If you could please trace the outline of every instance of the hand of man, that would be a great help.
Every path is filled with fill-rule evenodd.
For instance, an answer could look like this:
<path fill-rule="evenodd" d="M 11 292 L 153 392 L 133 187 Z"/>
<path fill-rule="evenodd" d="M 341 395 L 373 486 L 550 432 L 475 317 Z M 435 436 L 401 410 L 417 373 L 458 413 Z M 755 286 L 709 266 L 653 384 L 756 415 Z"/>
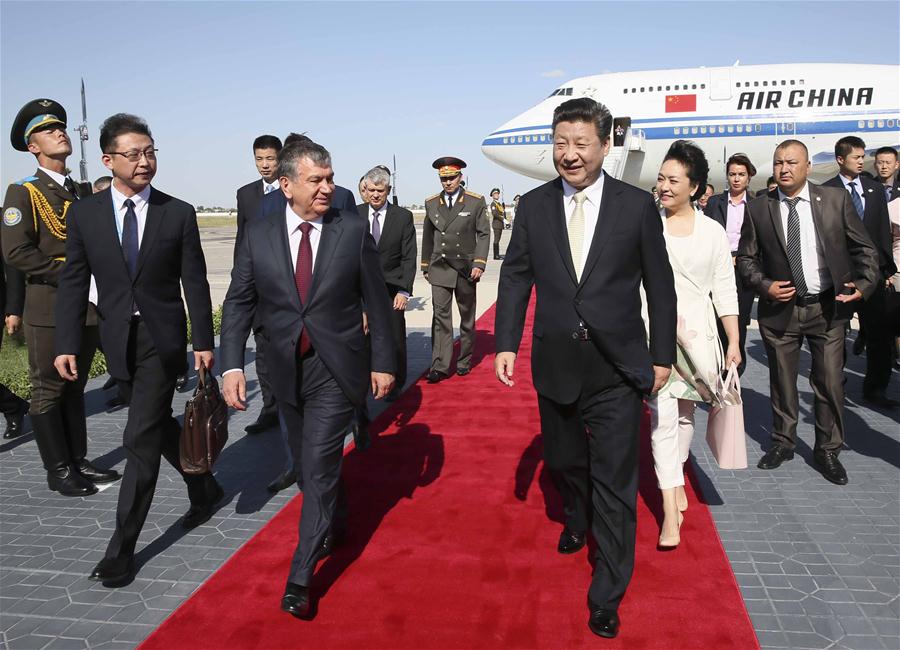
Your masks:
<path fill-rule="evenodd" d="M 19 330 L 21 326 L 22 320 L 21 316 L 10 314 L 5 317 L 5 324 L 7 332 L 11 336 L 15 334 Z"/>
<path fill-rule="evenodd" d="M 372 371 L 371 374 L 371 386 L 373 395 L 376 400 L 379 400 L 385 397 L 391 390 L 394 384 L 394 375 L 388 373 L 376 372 Z"/>
<path fill-rule="evenodd" d="M 398 293 L 395 296 L 393 303 L 393 309 L 399 311 L 405 311 L 408 303 L 408 297 Z"/>
<path fill-rule="evenodd" d="M 795 296 L 797 290 L 792 285 L 791 281 L 773 281 L 769 287 L 767 292 L 770 299 L 779 302 L 787 302 Z"/>
<path fill-rule="evenodd" d="M 365 311 L 362 314 L 362 326 L 364 334 L 364 335 L 368 336 L 369 332 L 369 328 L 367 314 Z"/>
<path fill-rule="evenodd" d="M 483 274 L 483 270 L 478 268 L 473 268 L 470 274 L 470 278 L 473 282 L 477 282 Z"/>
<path fill-rule="evenodd" d="M 729 344 L 725 356 L 725 366 L 726 370 L 730 368 L 732 363 L 736 366 L 740 366 L 742 359 L 738 345 L 733 345 Z"/>
<path fill-rule="evenodd" d="M 852 302 L 862 300 L 863 296 L 861 292 L 856 287 L 855 283 L 851 282 L 844 283 L 845 287 L 853 289 L 853 293 L 849 294 L 841 293 L 835 296 L 836 301 L 844 303 Z"/>
<path fill-rule="evenodd" d="M 671 367 L 654 365 L 653 367 L 655 379 L 651 394 L 655 394 L 667 383 L 671 373 Z"/>
<path fill-rule="evenodd" d="M 208 371 L 212 371 L 214 364 L 214 352 L 210 349 L 205 351 L 194 351 L 195 367 L 195 371 L 200 369 L 201 361 Z"/>
<path fill-rule="evenodd" d="M 76 381 L 78 377 L 76 355 L 58 355 L 54 362 L 54 366 L 62 378 L 68 381 Z"/>
<path fill-rule="evenodd" d="M 509 387 L 514 386 L 513 375 L 516 357 L 516 352 L 498 352 L 495 357 L 494 364 L 495 373 L 499 381 Z"/>
<path fill-rule="evenodd" d="M 222 392 L 227 405 L 239 411 L 246 411 L 246 380 L 243 371 L 233 371 L 224 375 L 222 379 Z"/>

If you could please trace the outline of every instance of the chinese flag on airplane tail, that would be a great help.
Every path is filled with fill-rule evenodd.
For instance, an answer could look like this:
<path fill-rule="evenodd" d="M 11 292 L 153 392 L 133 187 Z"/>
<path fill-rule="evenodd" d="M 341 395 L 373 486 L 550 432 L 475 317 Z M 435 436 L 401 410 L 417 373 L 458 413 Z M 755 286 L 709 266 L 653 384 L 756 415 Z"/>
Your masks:
<path fill-rule="evenodd" d="M 691 112 L 696 111 L 696 94 L 685 94 L 681 95 L 666 95 L 665 108 L 665 113 L 686 112 Z"/>

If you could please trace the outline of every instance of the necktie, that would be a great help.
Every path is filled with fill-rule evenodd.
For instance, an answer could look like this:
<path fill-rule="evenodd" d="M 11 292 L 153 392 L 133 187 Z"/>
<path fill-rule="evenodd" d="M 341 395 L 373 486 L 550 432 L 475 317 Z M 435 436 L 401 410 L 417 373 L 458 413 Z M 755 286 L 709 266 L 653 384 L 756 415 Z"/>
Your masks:
<path fill-rule="evenodd" d="M 272 185 L 266 184 L 264 188 L 264 194 L 267 194 L 273 191 L 274 191 L 275 187 L 276 186 Z"/>
<path fill-rule="evenodd" d="M 134 209 L 135 205 L 131 199 L 127 199 L 124 203 L 126 210 L 124 218 L 121 244 L 126 263 L 131 279 L 134 279 L 136 272 L 137 261 L 139 250 L 137 217 Z"/>
<path fill-rule="evenodd" d="M 802 259 L 802 250 L 799 220 L 799 215 L 796 206 L 800 199 L 799 197 L 784 199 L 789 209 L 787 232 L 787 249 L 789 265 L 793 276 L 797 296 L 800 297 L 807 294 L 807 288 L 803 272 Z"/>
<path fill-rule="evenodd" d="M 888 202 L 892 201 L 891 200 L 892 190 L 892 186 L 888 185 L 885 185 L 884 188 L 886 200 Z"/>
<path fill-rule="evenodd" d="M 848 183 L 851 191 L 851 199 L 858 216 L 862 219 L 864 215 L 864 207 L 860 196 L 856 189 L 856 181 Z"/>
<path fill-rule="evenodd" d="M 575 208 L 569 220 L 567 229 L 569 246 L 572 259 L 576 274 L 576 278 L 580 281 L 583 268 L 582 252 L 584 233 L 584 216 L 583 205 L 586 199 L 586 194 L 582 191 L 574 193 Z"/>
<path fill-rule="evenodd" d="M 381 235 L 381 227 L 379 221 L 380 212 L 376 211 L 373 214 L 373 220 L 371 226 L 371 233 L 377 245 Z"/>
<path fill-rule="evenodd" d="M 447 199 L 448 209 L 452 209 L 453 201 L 453 195 L 447 195 Z"/>
<path fill-rule="evenodd" d="M 78 195 L 76 190 L 76 186 L 74 182 L 70 177 L 66 176 L 64 183 L 64 187 L 68 192 L 77 197 Z"/>
<path fill-rule="evenodd" d="M 298 294 L 303 305 L 305 308 L 312 277 L 312 249 L 310 239 L 311 223 L 304 222 L 299 225 L 302 235 L 298 250 L 295 272 L 295 282 Z M 306 355 L 311 346 L 305 325 L 301 333 L 298 352 L 300 356 Z"/>

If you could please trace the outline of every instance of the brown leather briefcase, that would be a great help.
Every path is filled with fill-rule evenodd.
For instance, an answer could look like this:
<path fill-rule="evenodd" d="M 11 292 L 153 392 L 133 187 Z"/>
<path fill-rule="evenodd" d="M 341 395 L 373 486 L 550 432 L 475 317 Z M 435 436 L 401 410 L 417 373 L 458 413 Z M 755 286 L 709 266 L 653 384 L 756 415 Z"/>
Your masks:
<path fill-rule="evenodd" d="M 203 474 L 211 471 L 215 462 L 225 445 L 228 437 L 227 406 L 221 394 L 215 377 L 201 364 L 198 383 L 193 395 L 187 402 L 185 406 L 183 427 L 180 443 L 180 461 L 183 471 L 187 474 Z"/>

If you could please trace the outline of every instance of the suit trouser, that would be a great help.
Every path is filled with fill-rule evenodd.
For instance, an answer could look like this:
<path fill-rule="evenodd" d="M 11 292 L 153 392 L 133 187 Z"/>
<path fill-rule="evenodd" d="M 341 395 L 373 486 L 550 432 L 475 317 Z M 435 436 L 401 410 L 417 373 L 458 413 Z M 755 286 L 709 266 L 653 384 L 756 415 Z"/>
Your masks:
<path fill-rule="evenodd" d="M 28 353 L 30 378 L 32 386 L 32 395 L 29 413 L 33 416 L 44 414 L 58 407 L 63 428 L 57 435 L 64 436 L 71 460 L 76 461 L 85 458 L 87 450 L 87 432 L 84 399 L 84 388 L 87 382 L 90 368 L 99 340 L 98 329 L 95 325 L 83 327 L 81 348 L 75 358 L 79 372 L 77 381 L 69 382 L 61 377 L 53 364 L 55 360 L 55 327 L 28 325 L 24 328 Z M 49 469 L 47 459 L 43 458 L 45 467 Z"/>
<path fill-rule="evenodd" d="M 860 322 L 865 331 L 866 343 L 866 373 L 863 384 L 863 390 L 864 394 L 883 392 L 889 384 L 891 375 L 891 348 L 893 341 L 893 337 L 887 317 L 887 292 L 883 285 L 879 286 L 870 298 L 864 302 L 859 311 Z"/>
<path fill-rule="evenodd" d="M 751 289 L 746 288 L 740 276 L 736 272 L 735 277 L 739 313 L 738 318 L 739 340 L 739 347 L 742 361 L 738 367 L 738 375 L 742 375 L 746 366 L 747 359 L 746 354 L 746 337 L 747 329 L 751 321 L 753 303 L 756 296 L 755 292 Z M 720 318 L 716 318 L 716 322 L 720 340 L 724 346 L 729 342 L 726 332 Z"/>
<path fill-rule="evenodd" d="M 281 402 L 278 407 L 288 428 L 295 467 L 300 469 L 304 495 L 299 525 L 299 539 L 291 564 L 288 581 L 306 586 L 310 584 L 323 540 L 331 529 L 340 499 L 340 477 L 343 454 L 343 440 L 356 410 L 318 355 L 313 351 L 302 360 L 299 376 L 298 406 Z"/>
<path fill-rule="evenodd" d="M 658 482 L 658 487 L 662 490 L 685 485 L 683 466 L 689 455 L 691 442 L 695 431 L 694 420 L 696 402 L 678 398 L 664 390 L 646 401 L 650 412 L 652 453 Z"/>
<path fill-rule="evenodd" d="M 498 257 L 500 254 L 500 242 L 504 226 L 502 221 L 492 221 L 493 241 L 493 251 L 494 257 Z"/>
<path fill-rule="evenodd" d="M 539 394 L 538 400 L 544 444 L 545 463 L 563 499 L 567 528 L 577 532 L 586 531 L 589 525 L 597 546 L 597 559 L 588 598 L 595 606 L 613 609 L 618 607 L 633 573 L 636 526 L 636 507 L 638 484 L 639 433 L 643 401 L 642 395 L 614 370 L 591 343 L 583 342 L 585 353 L 582 357 L 584 382 L 581 396 L 572 404 L 561 404 Z"/>
<path fill-rule="evenodd" d="M 799 355 L 804 337 L 808 342 L 812 362 L 810 381 L 814 396 L 815 432 L 815 448 L 838 453 L 843 442 L 843 386 L 844 322 L 832 323 L 827 315 L 834 310 L 834 299 L 806 306 L 794 306 L 786 331 L 775 330 L 760 321 L 760 328 L 767 355 L 770 378 L 770 388 L 773 417 L 772 439 L 774 443 L 794 450 L 796 443 L 796 433 L 799 415 L 799 396 L 797 386 Z"/>
<path fill-rule="evenodd" d="M 406 383 L 408 362 L 406 333 L 405 310 L 397 310 L 392 308 L 391 321 L 390 319 L 391 332 L 397 352 L 396 363 L 397 371 L 395 375 L 395 390 L 400 391 Z M 367 405 L 365 402 L 358 408 L 357 421 L 360 428 L 367 428 L 370 422 Z M 395 287 L 388 285 L 389 295 L 392 303 L 398 291 Z"/>
<path fill-rule="evenodd" d="M 6 385 L 0 383 L 0 413 L 9 416 L 11 416 L 19 412 L 23 404 L 27 406 L 28 403 L 10 390 Z"/>
<path fill-rule="evenodd" d="M 460 314 L 460 352 L 457 362 L 457 368 L 469 368 L 470 366 L 475 337 L 476 284 L 458 273 L 454 288 L 432 285 L 432 303 L 433 309 L 432 332 L 432 359 L 431 370 L 445 374 L 449 374 L 453 350 L 452 301 L 454 294 Z"/>
<path fill-rule="evenodd" d="M 149 512 L 157 483 L 162 455 L 181 474 L 186 483 L 191 504 L 200 504 L 213 497 L 215 484 L 211 474 L 199 475 L 185 475 L 181 469 L 179 455 L 180 424 L 173 416 L 171 406 L 177 377 L 166 374 L 145 323 L 138 321 L 131 323 L 127 356 L 131 378 L 127 381 L 119 381 L 119 386 L 130 405 L 123 440 L 126 457 L 126 463 L 119 491 L 115 530 L 107 548 L 106 557 L 111 558 L 133 554 L 141 530 Z"/>
<path fill-rule="evenodd" d="M 261 409 L 260 416 L 273 414 L 277 414 L 277 405 L 268 375 L 268 369 L 266 361 L 266 338 L 258 331 L 254 331 L 254 338 L 256 347 L 255 360 L 255 367 L 261 395 L 263 403 Z"/>

